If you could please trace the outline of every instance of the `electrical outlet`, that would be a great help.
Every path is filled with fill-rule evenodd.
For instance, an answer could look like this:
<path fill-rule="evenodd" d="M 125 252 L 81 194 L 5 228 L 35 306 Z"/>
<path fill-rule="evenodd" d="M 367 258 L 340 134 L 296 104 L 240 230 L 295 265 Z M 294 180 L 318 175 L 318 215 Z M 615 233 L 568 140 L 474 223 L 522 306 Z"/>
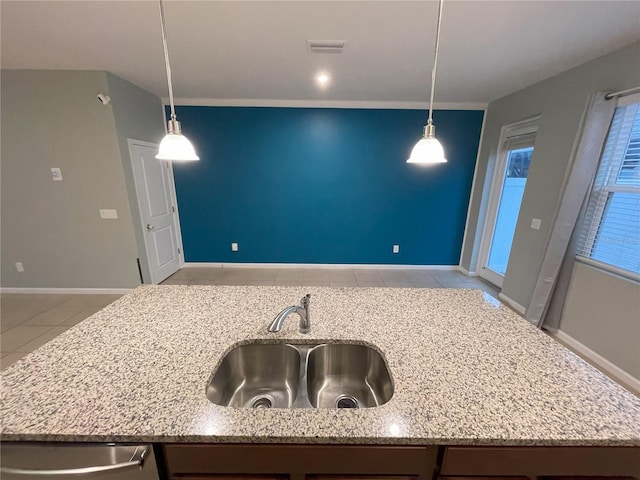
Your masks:
<path fill-rule="evenodd" d="M 235 243 L 231 243 L 231 249 L 233 252 L 237 252 L 239 248 L 237 243 L 233 242 Z"/>
<path fill-rule="evenodd" d="M 534 229 L 539 230 L 541 227 L 541 222 L 542 220 L 537 218 L 533 218 L 531 222 L 531 228 Z"/>
<path fill-rule="evenodd" d="M 15 265 L 16 271 L 19 272 L 24 272 L 23 262 L 16 262 Z"/>
<path fill-rule="evenodd" d="M 392 251 L 394 254 L 398 254 L 399 252 L 399 245 L 393 245 Z"/>

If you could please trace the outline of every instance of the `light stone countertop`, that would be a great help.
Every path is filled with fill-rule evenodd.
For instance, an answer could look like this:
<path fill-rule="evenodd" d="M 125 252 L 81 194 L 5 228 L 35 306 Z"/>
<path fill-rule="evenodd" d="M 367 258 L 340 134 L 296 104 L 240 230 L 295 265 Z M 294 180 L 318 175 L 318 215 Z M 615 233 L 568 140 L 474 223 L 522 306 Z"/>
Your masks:
<path fill-rule="evenodd" d="M 1 440 L 60 441 L 306 443 L 427 445 L 640 445 L 640 400 L 491 297 L 479 290 L 374 288 L 190 286 L 143 286 L 128 294 L 2 372 L 1 411 Z M 340 341 L 372 344 L 384 354 L 396 388 L 390 402 L 371 409 L 240 409 L 214 405 L 205 397 L 205 386 L 218 363 L 233 346 L 251 341 L 309 343 Z M 269 334 L 266 329 L 274 315 L 307 293 L 312 293 L 312 333 L 298 334 L 298 316 L 287 319 L 281 333 Z"/>

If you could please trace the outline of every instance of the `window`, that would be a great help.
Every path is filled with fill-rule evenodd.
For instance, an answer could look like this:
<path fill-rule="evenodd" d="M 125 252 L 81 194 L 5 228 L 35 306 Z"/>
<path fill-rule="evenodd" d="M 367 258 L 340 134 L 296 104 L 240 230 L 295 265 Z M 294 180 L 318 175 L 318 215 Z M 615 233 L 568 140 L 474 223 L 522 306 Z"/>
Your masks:
<path fill-rule="evenodd" d="M 506 178 L 527 178 L 533 152 L 533 146 L 530 146 L 509 151 L 509 154 Z M 532 144 L 535 138 L 535 137 L 531 141 Z"/>
<path fill-rule="evenodd" d="M 587 208 L 578 254 L 604 264 L 629 272 L 640 275 L 640 98 L 634 95 L 633 103 L 620 106 L 616 109 L 610 128 Z"/>

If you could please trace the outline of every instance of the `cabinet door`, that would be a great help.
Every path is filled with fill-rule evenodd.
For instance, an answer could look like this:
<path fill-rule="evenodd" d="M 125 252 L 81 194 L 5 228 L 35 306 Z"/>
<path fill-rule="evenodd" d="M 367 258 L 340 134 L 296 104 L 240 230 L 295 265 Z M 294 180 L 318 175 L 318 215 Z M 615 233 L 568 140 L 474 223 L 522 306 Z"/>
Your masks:
<path fill-rule="evenodd" d="M 637 480 L 639 477 L 623 476 L 562 476 L 541 476 L 536 480 Z"/>
<path fill-rule="evenodd" d="M 189 474 L 185 475 L 179 474 L 171 477 L 171 480 L 288 480 L 288 476 L 268 476 L 256 475 L 205 475 L 191 475 Z"/>
<path fill-rule="evenodd" d="M 640 477 L 640 448 L 634 447 L 447 447 L 444 455 L 441 474 L 447 476 L 525 476 L 533 478 L 544 476 L 599 476 Z"/>
<path fill-rule="evenodd" d="M 332 446 L 308 445 L 208 445 L 169 444 L 164 446 L 165 465 L 171 479 L 180 475 L 213 475 L 237 478 L 235 474 L 254 476 L 273 475 L 297 476 L 294 480 L 301 480 L 306 476 L 323 476 L 322 480 L 353 479 L 357 477 L 371 479 L 408 480 L 420 477 L 421 480 L 431 480 L 436 465 L 437 447 Z"/>
<path fill-rule="evenodd" d="M 307 475 L 305 480 L 417 480 L 420 478 L 417 476 L 396 476 L 374 475 Z"/>
<path fill-rule="evenodd" d="M 438 480 L 531 480 L 529 477 L 525 476 L 437 476 Z"/>

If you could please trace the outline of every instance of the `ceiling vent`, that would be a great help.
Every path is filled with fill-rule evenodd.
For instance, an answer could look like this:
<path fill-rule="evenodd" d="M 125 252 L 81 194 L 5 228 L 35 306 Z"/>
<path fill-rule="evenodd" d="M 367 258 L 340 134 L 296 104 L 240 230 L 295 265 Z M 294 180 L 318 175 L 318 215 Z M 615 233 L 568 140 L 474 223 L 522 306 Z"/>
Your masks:
<path fill-rule="evenodd" d="M 325 53 L 338 54 L 342 53 L 346 43 L 346 41 L 340 40 L 307 40 L 308 49 L 310 53 Z"/>

